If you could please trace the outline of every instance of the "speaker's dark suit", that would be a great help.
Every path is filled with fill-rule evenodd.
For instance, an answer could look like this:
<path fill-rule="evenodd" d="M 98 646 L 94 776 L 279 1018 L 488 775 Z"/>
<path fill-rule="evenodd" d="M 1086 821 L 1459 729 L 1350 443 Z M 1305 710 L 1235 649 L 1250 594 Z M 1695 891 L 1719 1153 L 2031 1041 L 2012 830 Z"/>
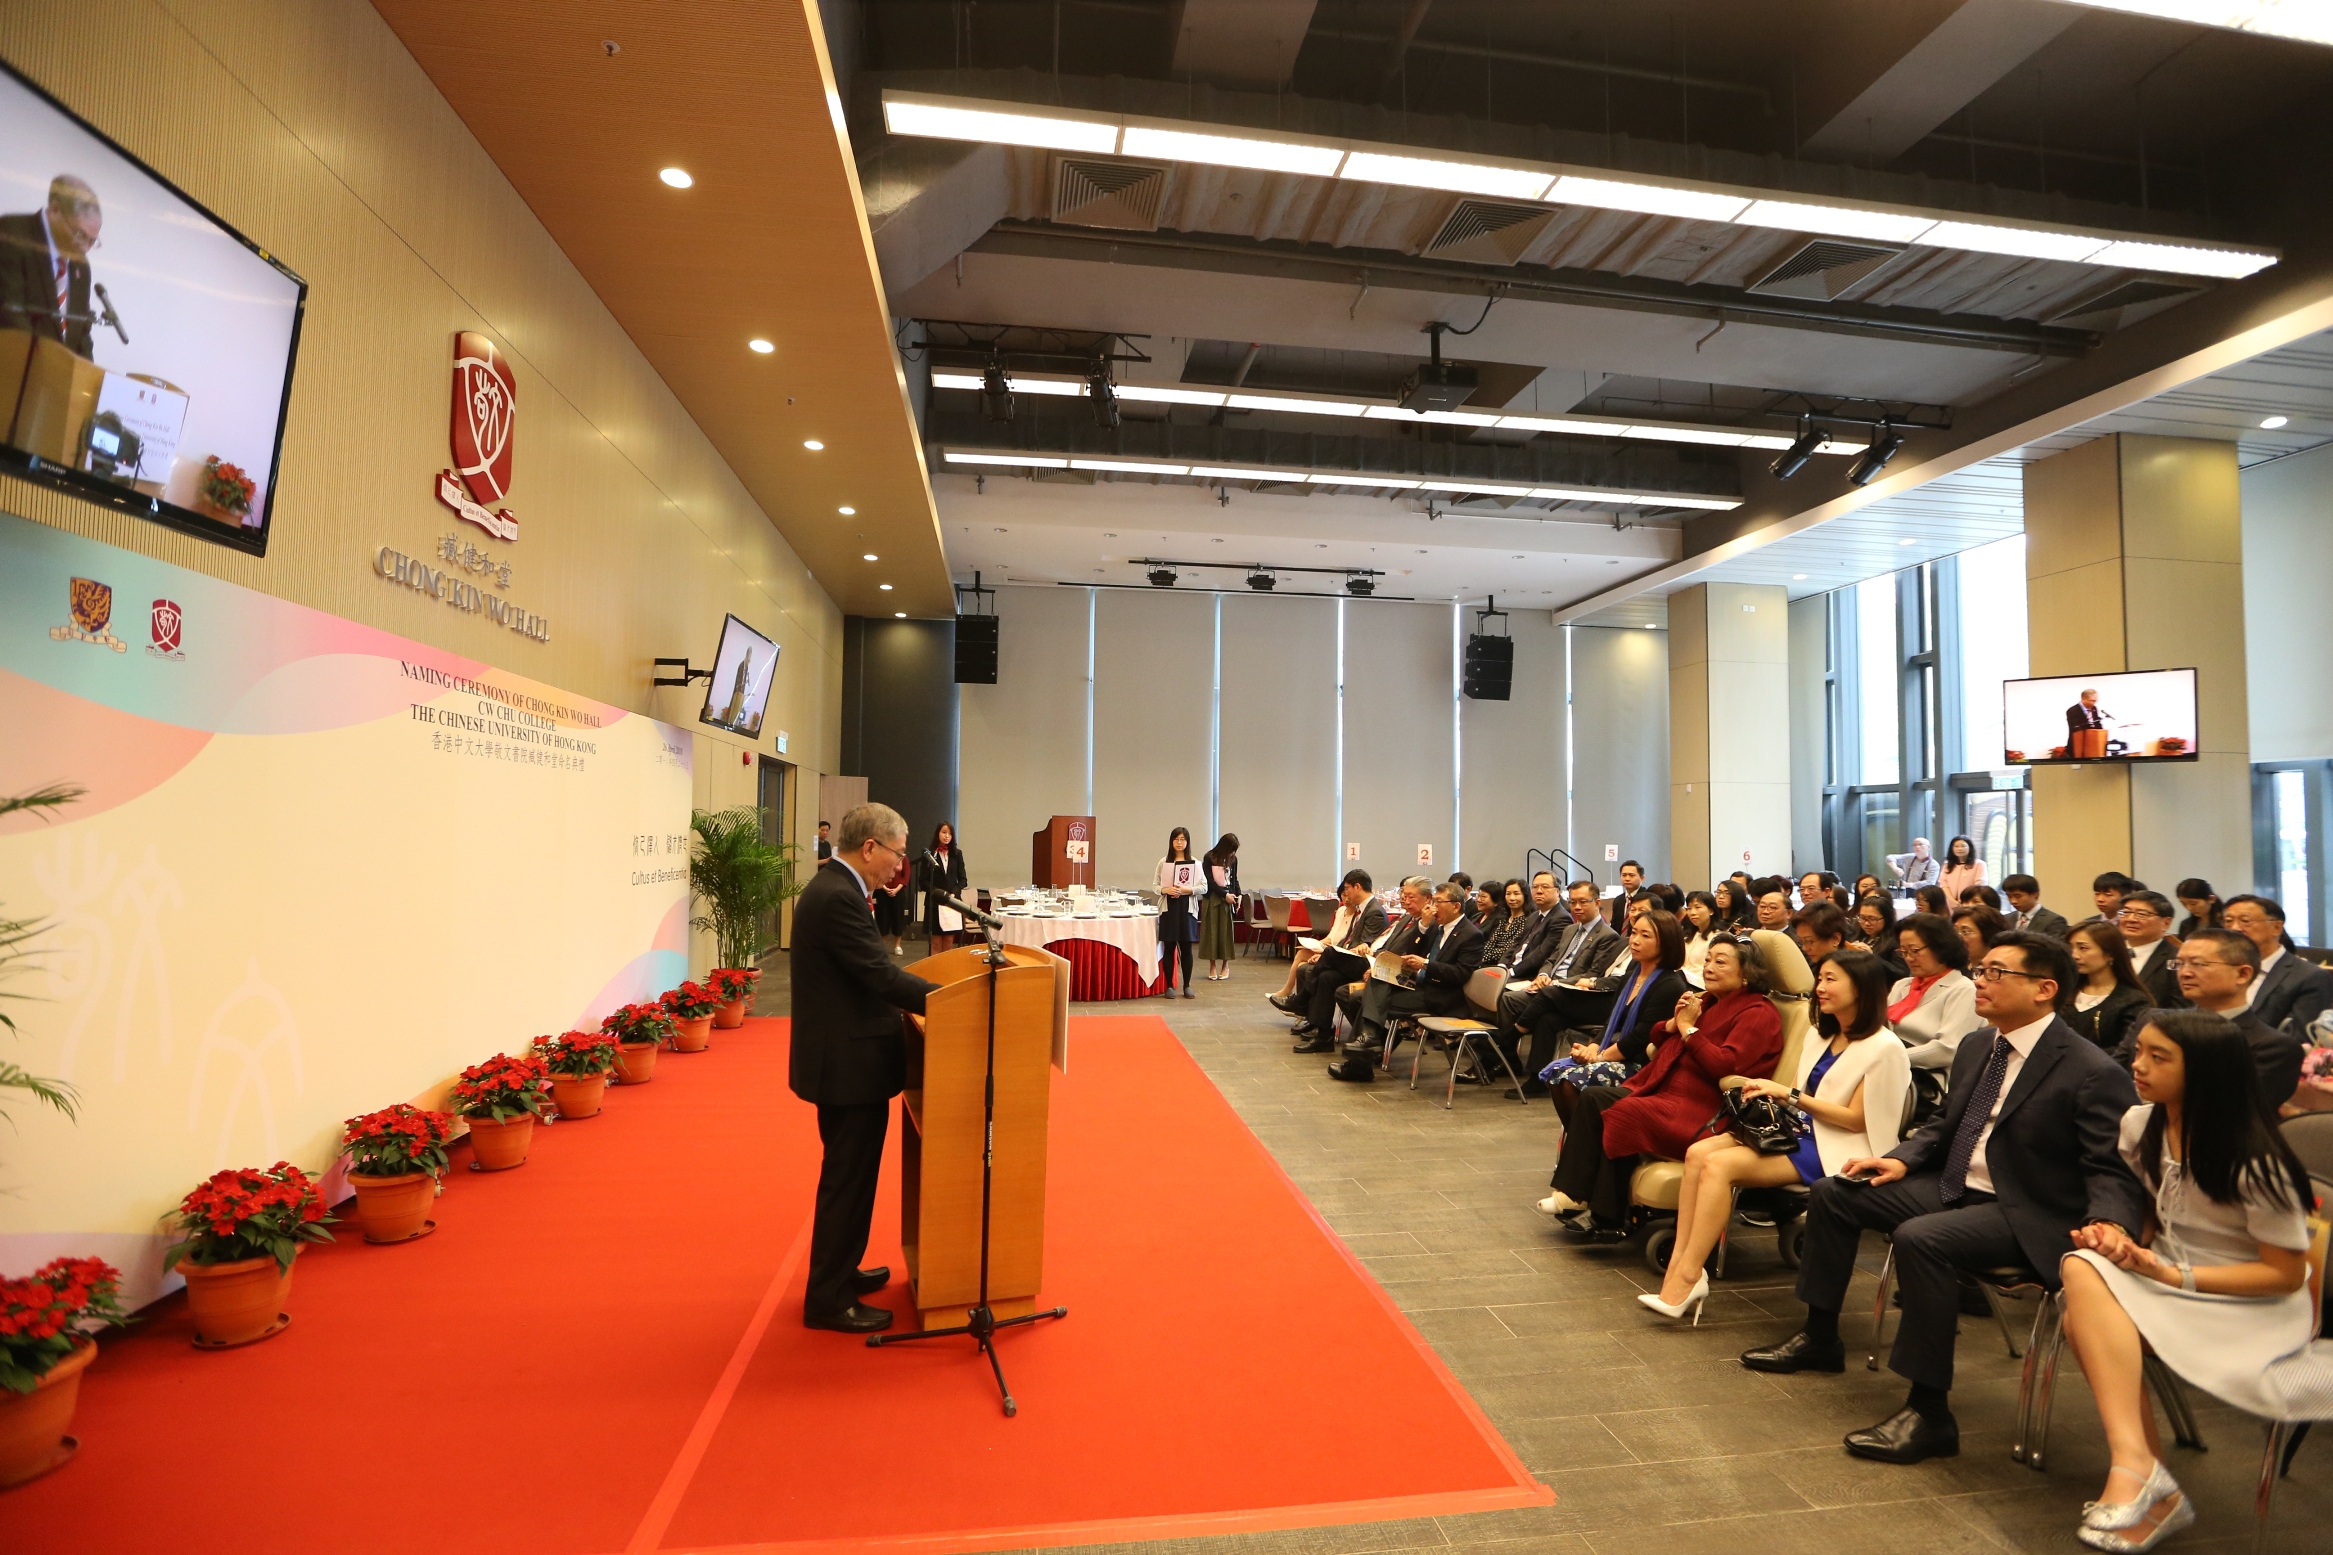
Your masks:
<path fill-rule="evenodd" d="M 1888 1153 L 1909 1168 L 1903 1180 L 1883 1185 L 1855 1185 L 1830 1176 L 1813 1185 L 1806 1222 L 1796 1294 L 1810 1306 L 1836 1313 L 1843 1306 L 1862 1230 L 1892 1231 L 1903 1313 L 1888 1363 L 1913 1382 L 1951 1387 L 1960 1271 L 2026 1263 L 2054 1290 L 2073 1229 L 2092 1221 L 2112 1222 L 2137 1235 L 2148 1208 L 2147 1195 L 2118 1152 L 2120 1118 L 2138 1100 L 2128 1072 L 2061 1019 L 2051 1019 L 2001 1100 L 1985 1154 L 1994 1187 L 1990 1195 L 1971 1190 L 1955 1207 L 1945 1208 L 1938 1189 L 1954 1140 L 1999 1034 L 1990 1026 L 1963 1037 L 1955 1054 L 1945 1112 Z"/>
<path fill-rule="evenodd" d="M 91 271 L 86 260 L 68 260 L 66 311 L 60 317 L 49 244 L 40 212 L 0 216 L 0 329 L 20 330 L 61 342 L 83 359 L 92 357 L 90 310 Z"/>
<path fill-rule="evenodd" d="M 860 883 L 839 859 L 821 865 L 795 903 L 791 962 L 790 1086 L 797 1096 L 816 1105 L 824 1154 L 816 1201 L 805 1309 L 810 1316 L 832 1316 L 856 1299 L 852 1283 L 868 1237 L 892 1099 L 905 1087 L 906 1051 L 899 1012 L 921 1012 L 936 985 L 900 969 L 879 933 Z"/>

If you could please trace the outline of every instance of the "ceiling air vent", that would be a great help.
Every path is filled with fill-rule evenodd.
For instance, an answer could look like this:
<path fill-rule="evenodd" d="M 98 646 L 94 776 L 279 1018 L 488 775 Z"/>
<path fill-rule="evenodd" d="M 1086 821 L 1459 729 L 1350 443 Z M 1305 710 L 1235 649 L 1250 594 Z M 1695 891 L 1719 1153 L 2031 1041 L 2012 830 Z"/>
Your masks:
<path fill-rule="evenodd" d="M 1811 242 L 1746 289 L 1753 293 L 1821 300 L 1835 299 L 1901 252 L 1901 248 L 1820 238 Z"/>
<path fill-rule="evenodd" d="M 1155 231 L 1168 168 L 1164 165 L 1084 158 L 1058 157 L 1054 165 L 1052 219 L 1057 222 L 1118 230 Z"/>
<path fill-rule="evenodd" d="M 2200 294 L 2203 288 L 2190 283 L 2137 279 L 2122 283 L 2097 296 L 2077 304 L 2045 321 L 2051 325 L 2108 333 L 2122 329 L 2171 306 Z"/>
<path fill-rule="evenodd" d="M 1483 264 L 1514 265 L 1557 214 L 1547 207 L 1526 207 L 1472 199 L 1460 199 L 1421 252 L 1422 256 Z"/>

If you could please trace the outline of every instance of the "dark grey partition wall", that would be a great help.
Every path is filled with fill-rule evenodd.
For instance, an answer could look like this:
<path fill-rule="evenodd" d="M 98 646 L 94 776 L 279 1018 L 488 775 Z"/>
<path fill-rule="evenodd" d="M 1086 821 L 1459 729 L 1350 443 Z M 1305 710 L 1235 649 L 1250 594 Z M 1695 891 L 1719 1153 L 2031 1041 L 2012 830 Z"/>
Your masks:
<path fill-rule="evenodd" d="M 952 620 L 906 620 L 848 617 L 844 621 L 843 714 L 840 775 L 868 778 L 868 799 L 893 806 L 907 819 L 911 839 L 920 851 L 939 821 L 956 822 L 958 783 L 958 689 L 953 682 L 954 626 Z"/>
<path fill-rule="evenodd" d="M 1600 884 L 1612 884 L 1617 866 L 1603 859 L 1606 844 L 1617 845 L 1622 858 L 1638 858 L 1652 879 L 1670 878 L 1670 820 L 1668 728 L 1668 633 L 1656 630 L 1574 626 L 1572 630 L 1573 794 L 1573 851 L 1594 868 Z M 1705 887 L 1705 881 L 1678 881 L 1689 890 Z"/>
<path fill-rule="evenodd" d="M 1566 640 L 1546 610 L 1517 610 L 1508 615 L 1507 626 L 1515 642 L 1510 698 L 1506 702 L 1461 700 L 1462 867 L 1477 880 L 1510 878 L 1522 873 L 1528 849 L 1570 845 L 1566 830 Z M 1464 630 L 1472 630 L 1474 614 L 1467 611 Z"/>

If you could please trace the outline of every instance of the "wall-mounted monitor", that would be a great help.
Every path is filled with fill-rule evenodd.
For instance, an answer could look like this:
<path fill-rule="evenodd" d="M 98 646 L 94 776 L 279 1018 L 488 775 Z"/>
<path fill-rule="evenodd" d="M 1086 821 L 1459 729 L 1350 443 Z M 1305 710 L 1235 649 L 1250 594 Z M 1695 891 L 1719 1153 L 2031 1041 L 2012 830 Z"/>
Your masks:
<path fill-rule="evenodd" d="M 2092 761 L 2144 762 L 2197 760 L 2198 736 L 2196 670 L 2185 668 L 2004 681 L 2004 765 L 2071 764 Z"/>
<path fill-rule="evenodd" d="M 726 617 L 711 681 L 700 721 L 757 740 L 772 687 L 779 650 L 775 643 L 731 614 Z"/>
<path fill-rule="evenodd" d="M 258 555 L 267 549 L 283 427 L 306 290 L 299 277 L 9 68 L 0 63 L 0 468 Z"/>

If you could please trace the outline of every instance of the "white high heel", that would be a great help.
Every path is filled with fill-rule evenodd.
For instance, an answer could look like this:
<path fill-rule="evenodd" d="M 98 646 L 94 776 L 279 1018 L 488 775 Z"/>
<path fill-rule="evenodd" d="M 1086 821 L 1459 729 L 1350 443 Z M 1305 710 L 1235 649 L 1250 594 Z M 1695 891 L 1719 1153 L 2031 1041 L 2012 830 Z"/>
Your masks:
<path fill-rule="evenodd" d="M 1579 1213 L 1588 1207 L 1559 1191 L 1555 1191 L 1545 1198 L 1537 1202 L 1537 1207 L 1543 1214 L 1558 1217 Z"/>
<path fill-rule="evenodd" d="M 2085 1545 L 2115 1555 L 2142 1555 L 2193 1523 L 2195 1516 L 2193 1503 L 2166 1474 L 2165 1478 L 2170 1487 L 2168 1494 L 2177 1497 L 2177 1504 L 2160 1522 L 2142 1536 L 2133 1537 L 2133 1531 L 2084 1525 L 2076 1530 L 2076 1536 Z M 2103 1503 L 2096 1510 L 2111 1510 L 2118 1513 L 2135 1503 Z M 2167 1497 L 2157 1497 L 2140 1508 L 2137 1521 L 2143 1521 L 2147 1511 Z M 2135 1531 L 2136 1521 L 2125 1528 Z"/>
<path fill-rule="evenodd" d="M 2101 1501 L 2086 1503 L 2082 1521 L 2084 1534 L 2092 1532 L 2116 1536 L 2114 1542 L 2102 1543 L 2084 1538 L 2096 1548 L 2120 1551 L 2132 1551 L 2149 1548 L 2167 1534 L 2182 1512 L 2192 1521 L 2192 1506 L 2159 1458 L 2144 1479 L 2135 1498 L 2122 1502 Z M 2121 1537 L 2120 1532 L 2140 1525 L 2159 1503 L 2176 1495 L 2181 1496 L 2181 1504 L 2141 1542 Z"/>
<path fill-rule="evenodd" d="M 1708 1273 L 1704 1270 L 1683 1302 L 1673 1305 L 1662 1300 L 1657 1292 L 1640 1294 L 1637 1298 L 1642 1305 L 1672 1320 L 1680 1319 L 1691 1311 L 1694 1326 L 1698 1326 L 1701 1311 L 1709 1293 Z"/>

